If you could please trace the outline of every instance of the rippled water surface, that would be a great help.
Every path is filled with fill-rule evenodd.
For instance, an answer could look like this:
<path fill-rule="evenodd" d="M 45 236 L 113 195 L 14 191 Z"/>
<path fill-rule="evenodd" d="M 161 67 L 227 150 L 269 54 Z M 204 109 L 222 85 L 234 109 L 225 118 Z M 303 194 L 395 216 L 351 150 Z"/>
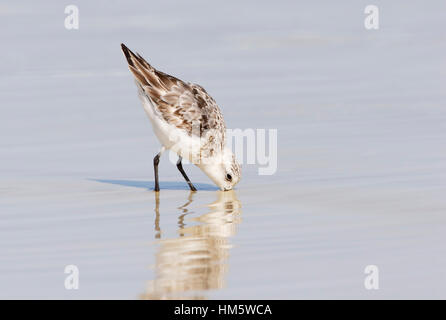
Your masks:
<path fill-rule="evenodd" d="M 369 2 L 343 1 L 335 3 L 283 1 L 266 4 L 255 1 L 214 3 L 208 1 L 159 3 L 124 1 L 78 2 L 81 29 L 68 31 L 64 27 L 64 5 L 54 1 L 31 2 L 0 4 L 0 181 L 0 298 L 122 298 L 126 299 L 349 298 L 446 298 L 446 152 L 446 62 L 446 5 L 442 2 L 376 1 L 380 11 L 380 30 L 365 31 L 363 9 Z M 154 194 L 152 159 L 160 148 L 135 92 L 136 88 L 119 47 L 121 41 L 144 56 L 157 68 L 183 79 L 201 84 L 219 102 L 229 128 L 277 129 L 277 172 L 270 176 L 258 175 L 259 166 L 244 164 L 242 181 L 233 192 L 220 192 L 204 174 L 191 165 L 183 166 L 199 191 L 192 194 L 166 153 L 160 163 L 161 193 Z M 379 269 L 379 290 L 364 289 L 364 267 L 375 264 Z M 66 265 L 79 267 L 79 290 L 65 290 Z"/>

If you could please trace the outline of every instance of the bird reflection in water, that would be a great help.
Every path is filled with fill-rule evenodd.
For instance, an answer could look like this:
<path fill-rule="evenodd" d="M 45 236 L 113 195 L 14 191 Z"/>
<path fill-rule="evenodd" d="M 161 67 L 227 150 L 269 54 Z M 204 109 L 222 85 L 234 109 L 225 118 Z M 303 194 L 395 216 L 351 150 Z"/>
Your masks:
<path fill-rule="evenodd" d="M 225 277 L 228 267 L 227 261 L 231 246 L 228 238 L 235 235 L 237 226 L 241 220 L 241 205 L 233 190 L 224 192 L 218 191 L 216 201 L 208 205 L 209 212 L 197 217 L 186 220 L 197 224 L 188 226 L 185 221 L 186 216 L 191 213 L 188 207 L 193 201 L 193 192 L 189 193 L 188 201 L 179 208 L 181 213 L 178 220 L 178 238 L 168 239 L 162 239 L 160 226 L 159 197 L 156 192 L 156 199 L 155 238 L 159 239 L 159 248 L 156 255 L 155 270 L 155 280 L 149 282 L 145 293 L 141 295 L 141 299 L 205 299 L 205 291 L 219 289 L 224 287 Z"/>

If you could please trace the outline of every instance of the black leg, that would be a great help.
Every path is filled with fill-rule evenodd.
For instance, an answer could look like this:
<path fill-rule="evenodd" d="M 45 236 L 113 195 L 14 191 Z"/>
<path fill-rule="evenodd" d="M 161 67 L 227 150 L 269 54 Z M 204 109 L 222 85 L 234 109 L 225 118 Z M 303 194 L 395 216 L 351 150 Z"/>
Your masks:
<path fill-rule="evenodd" d="M 177 163 L 177 167 L 188 184 L 189 186 L 191 191 L 196 191 L 196 189 L 191 182 L 185 172 L 182 166 L 182 157 L 180 156 Z"/>
<path fill-rule="evenodd" d="M 161 153 L 158 153 L 154 158 L 153 162 L 154 164 L 155 182 L 155 191 L 159 191 L 160 190 L 159 185 L 158 171 L 158 167 L 160 156 Z"/>

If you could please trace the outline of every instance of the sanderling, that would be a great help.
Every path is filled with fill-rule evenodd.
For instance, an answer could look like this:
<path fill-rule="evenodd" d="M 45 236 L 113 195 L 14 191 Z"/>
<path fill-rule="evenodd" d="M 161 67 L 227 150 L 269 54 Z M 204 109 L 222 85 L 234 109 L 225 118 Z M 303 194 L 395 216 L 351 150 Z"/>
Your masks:
<path fill-rule="evenodd" d="M 241 174 L 240 167 L 231 150 L 227 147 L 225 138 L 226 128 L 222 114 L 214 99 L 199 85 L 185 82 L 155 69 L 138 54 L 133 53 L 124 44 L 120 44 L 128 63 L 130 70 L 133 74 L 144 109 L 150 120 L 155 133 L 162 146 L 160 152 L 154 157 L 155 191 L 159 191 L 158 166 L 161 155 L 167 149 L 177 153 L 179 157 L 177 167 L 192 191 L 197 191 L 186 174 L 182 166 L 182 159 L 185 158 L 196 165 L 222 190 L 230 190 L 239 182 Z"/>

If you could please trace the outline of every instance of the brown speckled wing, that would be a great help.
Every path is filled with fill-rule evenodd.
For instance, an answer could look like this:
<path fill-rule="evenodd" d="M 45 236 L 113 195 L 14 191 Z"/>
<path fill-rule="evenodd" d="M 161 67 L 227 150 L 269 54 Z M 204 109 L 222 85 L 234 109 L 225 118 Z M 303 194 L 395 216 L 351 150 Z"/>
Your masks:
<path fill-rule="evenodd" d="M 122 44 L 122 48 L 128 62 L 130 69 L 134 75 L 140 89 L 150 100 L 164 120 L 180 129 L 185 130 L 190 136 L 195 135 L 199 135 L 207 140 L 209 144 L 221 144 L 220 149 L 224 146 L 226 128 L 223 117 L 218 106 L 213 98 L 199 85 L 190 83 L 186 83 L 181 80 L 157 70 L 148 63 L 139 55 L 135 54 Z"/>

